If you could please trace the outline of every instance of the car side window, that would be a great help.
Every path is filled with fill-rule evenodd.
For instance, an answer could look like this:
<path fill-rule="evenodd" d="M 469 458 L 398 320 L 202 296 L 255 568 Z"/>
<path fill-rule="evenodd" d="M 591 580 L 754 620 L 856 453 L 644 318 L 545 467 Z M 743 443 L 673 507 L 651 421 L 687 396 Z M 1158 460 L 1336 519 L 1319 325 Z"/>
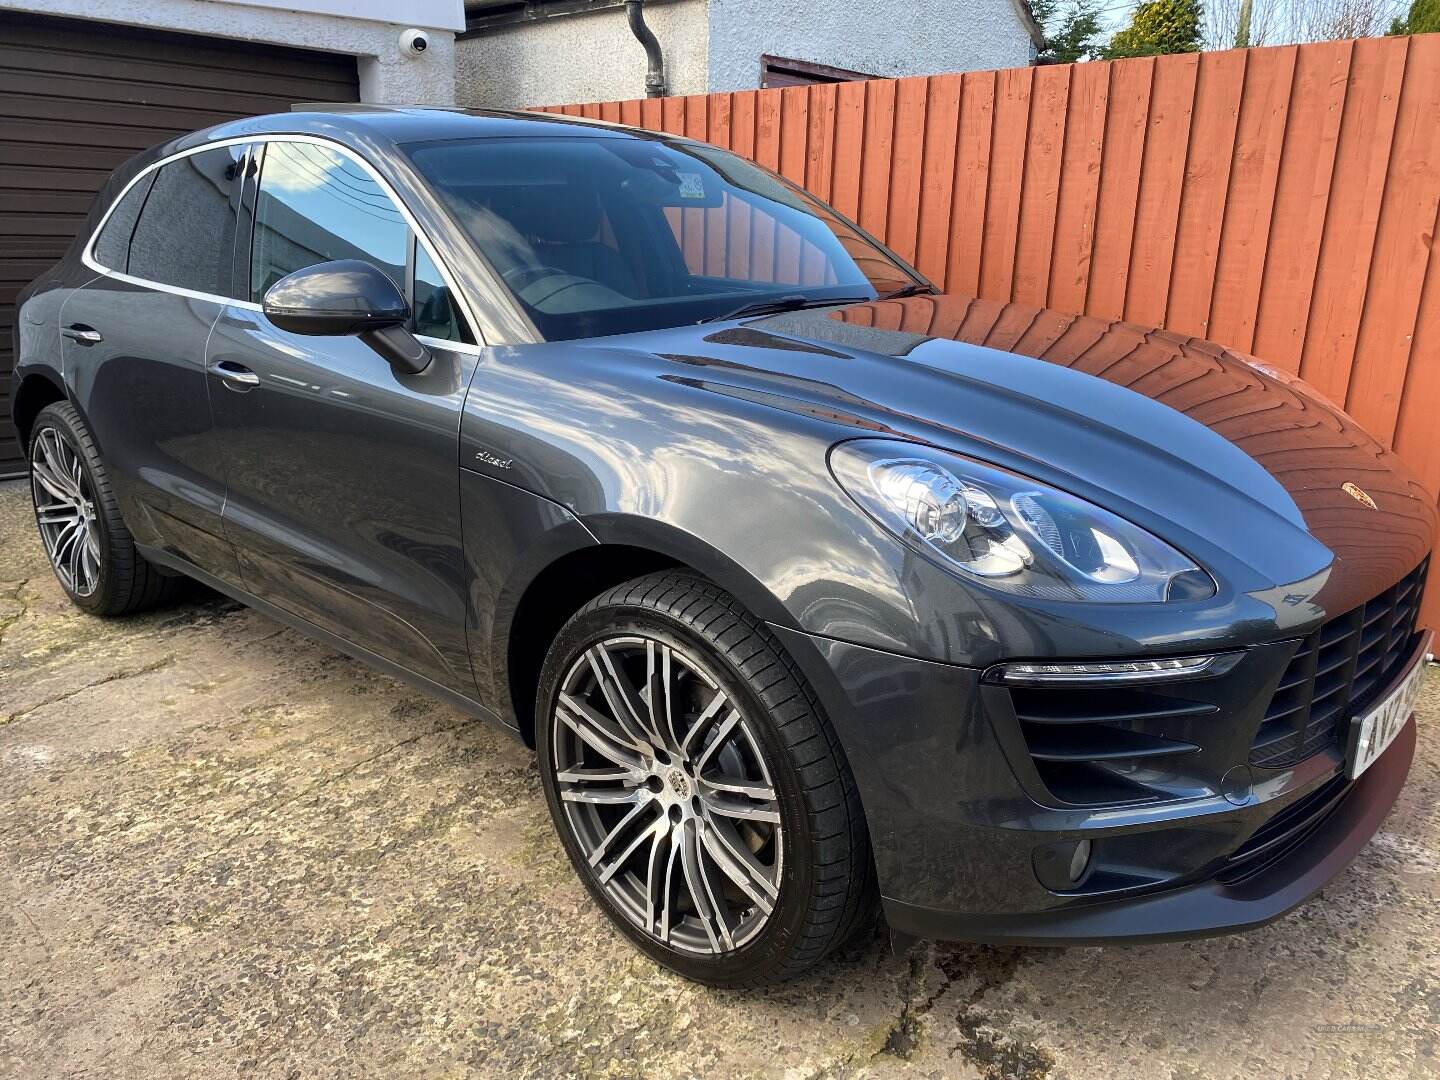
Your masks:
<path fill-rule="evenodd" d="M 159 168 L 132 235 L 126 273 L 150 281 L 219 296 L 232 296 L 233 250 L 236 227 L 232 196 L 240 175 L 244 146 L 239 144 L 207 150 L 176 159 Z"/>
<path fill-rule="evenodd" d="M 414 333 L 443 340 L 473 343 L 469 332 L 460 316 L 452 293 L 423 244 L 416 244 L 412 307 L 414 314 Z"/>
<path fill-rule="evenodd" d="M 360 259 L 371 263 L 389 274 L 403 292 L 409 229 L 397 206 L 357 161 L 331 148 L 309 143 L 275 141 L 266 144 L 256 205 L 251 264 L 250 299 L 260 303 L 267 289 L 292 272 L 315 264 L 342 259 Z"/>
<path fill-rule="evenodd" d="M 155 171 L 145 174 L 134 183 L 114 207 L 96 239 L 92 251 L 93 258 L 100 266 L 113 271 L 126 272 L 132 235 L 143 205 L 155 178 Z"/>

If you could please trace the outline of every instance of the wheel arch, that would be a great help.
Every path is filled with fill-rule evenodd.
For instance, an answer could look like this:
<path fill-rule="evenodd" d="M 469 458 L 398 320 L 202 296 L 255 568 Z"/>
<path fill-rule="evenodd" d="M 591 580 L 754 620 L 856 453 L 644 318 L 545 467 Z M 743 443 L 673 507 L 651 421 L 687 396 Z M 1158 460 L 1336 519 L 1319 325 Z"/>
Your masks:
<path fill-rule="evenodd" d="M 28 452 L 30 435 L 37 417 L 42 409 L 51 404 L 69 400 L 60 381 L 48 372 L 42 370 L 29 372 L 22 378 L 16 391 L 12 409 L 12 418 L 16 428 L 22 450 Z"/>
<path fill-rule="evenodd" d="M 505 625 L 494 635 L 494 669 L 506 673 L 498 688 L 507 695 L 516 725 L 526 744 L 534 747 L 535 695 L 544 658 L 560 629 L 584 604 L 613 586 L 648 573 L 668 569 L 688 570 L 727 591 L 762 620 L 793 626 L 794 620 L 770 590 L 740 565 L 691 534 L 661 521 L 622 514 L 601 514 L 581 519 L 597 543 L 570 550 L 553 559 L 530 579 L 519 596 Z"/>

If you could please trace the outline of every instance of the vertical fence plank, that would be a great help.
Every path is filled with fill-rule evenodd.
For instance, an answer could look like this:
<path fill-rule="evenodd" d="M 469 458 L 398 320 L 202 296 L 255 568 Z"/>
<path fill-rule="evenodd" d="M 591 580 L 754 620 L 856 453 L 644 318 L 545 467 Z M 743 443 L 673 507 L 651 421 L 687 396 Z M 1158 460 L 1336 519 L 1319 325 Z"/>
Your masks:
<path fill-rule="evenodd" d="M 830 201 L 832 172 L 834 161 L 834 143 L 837 91 L 837 84 L 823 84 L 809 87 L 807 109 L 807 160 L 803 185 L 821 200 Z"/>
<path fill-rule="evenodd" d="M 1435 220 L 1440 199 L 1440 35 L 1419 35 L 1388 44 L 1409 44 L 1405 83 L 1399 104 L 1398 120 L 1369 273 L 1368 288 L 1345 400 L 1348 410 L 1374 436 L 1388 443 L 1395 431 L 1407 366 L 1436 365 L 1440 358 L 1434 352 L 1415 351 L 1421 293 L 1428 267 L 1435 263 L 1436 231 L 1424 225 Z"/>
<path fill-rule="evenodd" d="M 727 223 L 728 236 L 726 250 L 729 277 L 743 278 L 749 275 L 749 259 L 751 226 L 749 208 L 738 201 L 731 205 Z M 731 98 L 731 149 L 745 157 L 753 158 L 755 147 L 757 91 L 737 92 Z"/>
<path fill-rule="evenodd" d="M 1051 270 L 1047 296 L 1049 305 L 1063 312 L 1079 313 L 1085 308 L 1094 244 L 1101 166 L 1104 148 L 1111 65 L 1102 63 L 1077 65 L 1072 69 L 1054 233 Z"/>
<path fill-rule="evenodd" d="M 707 259 L 707 247 L 706 234 L 708 210 L 701 208 L 685 208 L 683 212 L 682 235 L 682 248 L 686 264 L 695 273 L 705 273 Z M 708 116 L 709 100 L 706 95 L 690 95 L 680 99 L 683 104 L 681 122 L 682 132 L 686 137 L 703 140 L 708 132 Z"/>
<path fill-rule="evenodd" d="M 1298 50 L 1286 133 L 1282 149 L 1270 235 L 1252 350 L 1270 363 L 1298 373 L 1328 203 L 1351 58 L 1352 42 L 1323 42 Z"/>
<path fill-rule="evenodd" d="M 709 99 L 707 95 L 690 95 L 683 98 L 683 134 L 688 138 L 705 140 L 708 134 L 708 117 Z"/>
<path fill-rule="evenodd" d="M 723 205 L 706 211 L 705 237 L 705 273 L 710 276 L 723 277 L 727 274 L 726 251 L 728 246 L 730 206 Z M 727 93 L 710 94 L 706 117 L 706 140 L 716 146 L 727 147 L 731 146 L 732 114 L 732 96 Z"/>
<path fill-rule="evenodd" d="M 979 296 L 1007 301 L 1012 298 L 1020 209 L 1020 197 L 1024 174 L 1034 68 L 1002 70 L 998 75 L 991 146 L 990 180 L 985 212 L 984 242 L 981 255 Z"/>
<path fill-rule="evenodd" d="M 808 151 L 808 87 L 794 86 L 781 89 L 781 120 L 780 129 L 779 172 L 794 183 L 804 186 Z"/>
<path fill-rule="evenodd" d="M 996 72 L 976 72 L 964 74 L 953 201 L 955 212 L 951 227 L 946 290 L 972 296 L 979 294 L 981 262 L 986 225 L 986 207 L 990 182 L 990 149 L 994 120 Z"/>
<path fill-rule="evenodd" d="M 780 173 L 794 183 L 804 186 L 808 151 L 808 87 L 794 86 L 781 89 L 780 160 Z M 779 231 L 776 241 L 776 281 L 794 284 L 801 282 L 800 262 L 802 257 L 800 237 L 792 230 L 786 228 Z"/>
<path fill-rule="evenodd" d="M 754 157 L 757 162 L 767 168 L 778 171 L 780 166 L 780 142 L 782 115 L 781 110 L 782 90 L 778 89 L 756 90 L 756 117 Z"/>
<path fill-rule="evenodd" d="M 682 97 L 667 97 L 662 99 L 661 126 L 664 131 L 671 134 L 681 135 L 685 134 L 686 98 Z"/>
<path fill-rule="evenodd" d="M 1035 71 L 1028 130 L 1015 261 L 1013 296 L 1016 301 L 1041 306 L 1047 302 L 1064 146 L 1070 80 L 1073 65 L 1041 67 Z"/>
<path fill-rule="evenodd" d="M 834 163 L 832 169 L 832 203 L 841 213 L 853 220 L 859 219 L 862 150 L 865 141 L 866 113 L 866 85 L 862 82 L 847 82 L 837 86 Z"/>
<path fill-rule="evenodd" d="M 933 76 L 928 82 L 926 113 L 916 256 L 916 266 L 925 275 L 943 288 L 950 235 L 962 77 L 958 75 Z"/>
<path fill-rule="evenodd" d="M 1123 316 L 1135 221 L 1143 154 L 1147 132 L 1154 59 L 1148 58 L 1114 61 L 1111 74 L 1093 253 L 1085 312 L 1115 319 Z"/>
<path fill-rule="evenodd" d="M 1156 58 L 1127 283 L 1124 311 L 1125 319 L 1144 325 L 1158 325 L 1164 322 L 1186 168 L 1199 65 L 1199 54 L 1183 54 Z"/>
<path fill-rule="evenodd" d="M 756 92 L 755 158 L 762 166 L 778 171 L 780 163 L 780 143 L 782 116 L 782 89 L 765 89 Z M 750 272 L 758 280 L 775 281 L 776 234 L 771 217 L 760 215 L 751 215 Z"/>
<path fill-rule="evenodd" d="M 728 149 L 731 145 L 732 99 L 729 93 L 718 93 L 709 96 L 709 106 L 707 112 L 707 129 L 704 139 L 714 145 Z"/>
<path fill-rule="evenodd" d="M 1247 56 L 1243 49 L 1201 54 L 1185 176 L 1164 325 L 1188 335 L 1206 337 L 1227 196 L 1230 183 Z"/>
<path fill-rule="evenodd" d="M 1406 39 L 1355 41 L 1313 292 L 1306 327 L 1300 374 L 1333 400 L 1344 402 L 1350 369 L 1356 359 L 1356 345 L 1387 178 L 1395 123 L 1406 65 Z"/>
<path fill-rule="evenodd" d="M 731 99 L 731 149 L 738 154 L 751 159 L 755 157 L 756 116 L 757 91 L 736 92 Z"/>
<path fill-rule="evenodd" d="M 925 149 L 926 107 L 929 84 L 927 77 L 901 79 L 897 82 L 891 176 L 889 185 L 886 238 L 888 246 L 908 262 L 914 263 L 916 257 L 921 190 L 921 180 Z"/>
<path fill-rule="evenodd" d="M 865 83 L 866 97 L 865 135 L 861 150 L 861 174 L 859 216 L 860 225 L 875 236 L 882 238 L 886 235 L 889 187 L 894 163 L 892 154 L 896 92 L 896 83 L 891 80 L 876 80 Z"/>
<path fill-rule="evenodd" d="M 1297 48 L 1291 47 L 1248 51 L 1229 187 L 1224 211 L 1209 318 L 1209 335 L 1247 353 L 1252 347 L 1275 198 L 1281 151 L 1288 117 Z"/>

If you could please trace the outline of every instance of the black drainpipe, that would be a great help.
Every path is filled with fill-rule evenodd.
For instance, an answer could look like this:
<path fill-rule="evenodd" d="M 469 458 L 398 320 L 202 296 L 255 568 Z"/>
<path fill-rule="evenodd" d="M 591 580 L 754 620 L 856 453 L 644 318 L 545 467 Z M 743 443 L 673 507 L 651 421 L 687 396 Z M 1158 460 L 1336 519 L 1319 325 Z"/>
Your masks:
<path fill-rule="evenodd" d="M 645 49 L 647 60 L 647 68 L 645 80 L 646 96 L 652 98 L 663 97 L 665 93 L 664 63 L 658 40 L 644 21 L 643 0 L 625 0 L 624 5 L 626 11 L 629 28 Z"/>

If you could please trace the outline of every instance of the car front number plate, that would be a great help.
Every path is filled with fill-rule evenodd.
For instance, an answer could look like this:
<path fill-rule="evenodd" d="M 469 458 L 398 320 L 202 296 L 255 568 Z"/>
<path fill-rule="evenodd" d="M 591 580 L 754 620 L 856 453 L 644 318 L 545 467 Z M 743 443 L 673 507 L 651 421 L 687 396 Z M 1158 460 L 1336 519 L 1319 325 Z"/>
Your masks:
<path fill-rule="evenodd" d="M 1402 729 L 1412 713 L 1424 679 L 1425 658 L 1422 652 L 1399 684 L 1385 699 L 1364 715 L 1355 718 L 1352 722 L 1347 760 L 1347 774 L 1351 779 L 1360 776 L 1385 750 Z"/>

